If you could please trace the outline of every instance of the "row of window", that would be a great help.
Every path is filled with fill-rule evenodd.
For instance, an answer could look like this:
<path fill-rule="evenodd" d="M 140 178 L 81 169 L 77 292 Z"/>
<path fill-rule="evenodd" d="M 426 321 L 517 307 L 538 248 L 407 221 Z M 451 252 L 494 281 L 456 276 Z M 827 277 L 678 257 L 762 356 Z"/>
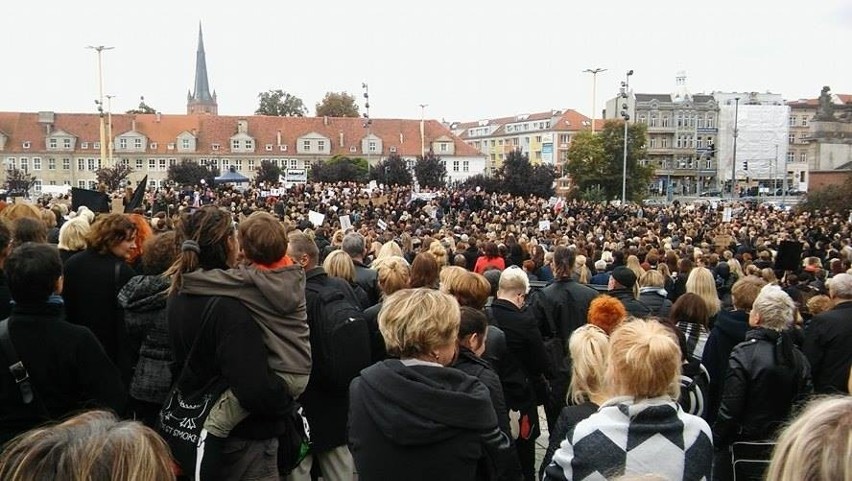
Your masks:
<path fill-rule="evenodd" d="M 791 163 L 796 162 L 796 157 L 795 152 L 792 152 L 788 151 L 787 154 L 787 162 Z M 808 161 L 808 156 L 806 152 L 800 152 L 799 155 L 799 162 L 803 163 L 807 163 Z"/>
<path fill-rule="evenodd" d="M 791 127 L 801 126 L 802 127 L 807 127 L 809 124 L 810 115 L 803 115 L 800 119 L 800 125 L 799 122 L 799 117 L 795 116 L 796 115 L 791 115 L 788 120 L 788 125 Z"/>
<path fill-rule="evenodd" d="M 452 163 L 452 172 L 459 172 L 461 167 L 461 172 L 469 172 L 470 165 L 468 160 L 463 161 L 453 160 Z M 441 160 L 446 169 L 447 160 Z"/>
<path fill-rule="evenodd" d="M 712 113 L 701 115 L 697 113 L 682 112 L 678 111 L 674 116 L 674 122 L 677 127 L 682 128 L 689 128 L 693 127 L 698 128 L 716 128 L 716 116 Z M 668 115 L 659 115 L 656 111 L 649 114 L 641 113 L 638 116 L 638 122 L 645 123 L 650 127 L 661 127 L 666 128 L 672 126 L 672 117 Z"/>
<path fill-rule="evenodd" d="M 521 124 L 509 124 L 505 126 L 506 133 L 528 131 L 532 129 L 537 130 L 549 129 L 551 127 L 551 123 L 552 122 L 549 120 L 538 122 L 528 122 Z"/>

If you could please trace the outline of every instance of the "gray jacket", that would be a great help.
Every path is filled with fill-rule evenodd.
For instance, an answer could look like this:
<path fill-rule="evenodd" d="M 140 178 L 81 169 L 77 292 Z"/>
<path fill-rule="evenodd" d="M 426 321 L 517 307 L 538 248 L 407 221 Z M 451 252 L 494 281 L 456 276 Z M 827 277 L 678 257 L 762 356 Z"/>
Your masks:
<path fill-rule="evenodd" d="M 306 375 L 311 373 L 311 352 L 306 311 L 304 270 L 298 264 L 285 267 L 267 270 L 244 266 L 228 270 L 199 270 L 184 274 L 181 293 L 199 295 L 234 297 L 241 301 L 261 328 L 264 342 L 269 351 L 269 365 L 275 372 Z"/>
<path fill-rule="evenodd" d="M 644 287 L 640 289 L 639 300 L 651 310 L 651 315 L 663 319 L 667 319 L 669 316 L 672 304 L 671 300 L 667 299 L 667 292 L 664 288 L 652 287 Z"/>

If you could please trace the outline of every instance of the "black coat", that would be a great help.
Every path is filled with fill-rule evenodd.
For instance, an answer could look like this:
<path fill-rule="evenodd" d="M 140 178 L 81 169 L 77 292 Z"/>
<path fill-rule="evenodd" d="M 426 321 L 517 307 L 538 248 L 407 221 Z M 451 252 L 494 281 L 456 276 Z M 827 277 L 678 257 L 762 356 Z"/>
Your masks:
<path fill-rule="evenodd" d="M 539 471 L 540 476 L 543 480 L 545 470 L 551 462 L 554 454 L 562 442 L 580 421 L 584 420 L 596 412 L 599 406 L 591 402 L 585 402 L 581 404 L 564 407 L 560 413 L 554 429 L 549 435 L 549 441 L 548 446 L 541 463 Z"/>
<path fill-rule="evenodd" d="M 381 299 L 381 291 L 378 285 L 378 274 L 376 270 L 370 268 L 358 260 L 353 260 L 355 267 L 355 281 L 364 291 L 367 295 L 367 299 L 369 303 L 368 307 L 377 304 Z"/>
<path fill-rule="evenodd" d="M 729 357 L 734 347 L 745 340 L 746 333 L 749 329 L 747 312 L 740 310 L 734 311 L 719 311 L 717 319 L 710 333 L 704 349 L 701 362 L 707 370 L 710 378 L 709 393 L 709 399 L 708 422 L 712 424 L 716 417 L 720 401 L 725 378 L 727 374 Z"/>
<path fill-rule="evenodd" d="M 126 400 L 126 392 L 116 367 L 108 358 L 100 344 L 90 330 L 67 322 L 63 320 L 62 306 L 58 304 L 16 305 L 12 311 L 10 323 L 10 338 L 21 361 L 28 371 L 34 390 L 43 403 L 52 419 L 57 420 L 79 410 L 97 408 L 111 409 L 119 413 L 123 412 Z M 18 434 L 45 422 L 34 404 L 24 405 L 19 390 L 7 368 L 10 363 L 0 350 L 0 363 L 3 367 L 0 371 L 0 445 Z"/>
<path fill-rule="evenodd" d="M 820 393 L 848 393 L 848 380 L 852 363 L 852 301 L 846 301 L 838 304 L 832 309 L 816 316 L 811 320 L 805 333 L 803 350 L 811 364 L 813 375 L 815 392 Z"/>
<path fill-rule="evenodd" d="M 621 301 L 627 311 L 628 315 L 643 319 L 644 319 L 654 314 L 649 306 L 634 297 L 632 289 L 618 288 L 608 292 L 609 295 Z"/>
<path fill-rule="evenodd" d="M 556 280 L 545 288 L 540 290 L 532 307 L 533 314 L 543 335 L 547 337 L 558 337 L 567 342 L 574 330 L 587 322 L 588 311 L 592 300 L 599 294 L 596 290 L 579 283 L 571 278 Z M 555 326 L 556 332 L 551 332 L 550 325 Z M 570 296 L 573 302 L 568 301 Z"/>
<path fill-rule="evenodd" d="M 640 290 L 639 301 L 651 310 L 651 316 L 655 316 L 661 319 L 668 319 L 672 305 L 672 302 L 666 296 L 666 291 L 661 288 L 642 288 Z"/>
<path fill-rule="evenodd" d="M 292 401 L 285 384 L 268 366 L 268 352 L 264 344 L 260 327 L 240 301 L 234 298 L 220 297 L 212 310 L 200 338 L 191 365 L 194 374 L 183 381 L 183 387 L 188 390 L 198 389 L 215 377 L 222 376 L 243 408 L 251 414 L 230 432 L 233 437 L 248 439 L 271 439 L 284 433 L 286 428 L 284 420 Z M 166 312 L 176 368 L 175 373 L 179 373 L 196 338 L 203 322 L 202 315 L 210 297 L 181 294 L 168 297 Z"/>
<path fill-rule="evenodd" d="M 120 290 L 135 274 L 132 268 L 121 259 L 109 253 L 101 254 L 91 250 L 85 250 L 71 257 L 64 265 L 64 280 L 62 296 L 65 303 L 67 320 L 72 323 L 88 327 L 99 340 L 108 356 L 118 366 L 126 386 L 130 381 L 131 373 L 136 361 L 125 324 L 123 312 L 117 301 L 117 296 Z"/>
<path fill-rule="evenodd" d="M 487 478 L 482 471 L 494 471 L 499 477 L 505 469 L 505 463 L 512 448 L 508 438 L 499 430 L 488 390 L 480 381 L 459 370 L 431 365 L 406 365 L 400 360 L 386 360 L 364 369 L 350 384 L 349 445 L 360 481 L 406 480 L 413 481 L 466 481 Z"/>
<path fill-rule="evenodd" d="M 720 448 L 740 440 L 770 440 L 779 428 L 787 421 L 794 405 L 804 400 L 812 391 L 810 367 L 805 357 L 793 344 L 788 334 L 757 327 L 746 334 L 746 340 L 735 347 L 730 356 L 729 365 L 717 419 L 713 427 L 714 446 Z M 787 346 L 789 350 L 785 356 L 783 346 Z"/>
<path fill-rule="evenodd" d="M 12 308 L 11 300 L 12 300 L 10 291 L 4 271 L 0 268 L 0 320 L 4 319 L 10 316 Z"/>

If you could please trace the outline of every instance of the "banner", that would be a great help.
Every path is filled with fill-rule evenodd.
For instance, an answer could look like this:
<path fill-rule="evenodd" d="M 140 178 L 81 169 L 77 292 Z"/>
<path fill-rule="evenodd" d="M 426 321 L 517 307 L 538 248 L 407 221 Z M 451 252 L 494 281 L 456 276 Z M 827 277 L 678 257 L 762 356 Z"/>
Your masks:
<path fill-rule="evenodd" d="M 539 231 L 550 231 L 551 227 L 550 222 L 549 220 L 541 220 L 543 221 L 539 221 Z"/>
<path fill-rule="evenodd" d="M 324 223 L 325 215 L 315 211 L 311 210 L 309 211 L 308 220 L 316 227 L 320 227 Z"/>
<path fill-rule="evenodd" d="M 377 221 L 377 225 L 380 229 L 385 230 L 387 230 L 387 224 L 383 219 L 382 221 L 381 219 Z"/>
<path fill-rule="evenodd" d="M 722 218 L 722 222 L 725 223 L 730 223 L 732 220 L 732 208 L 730 207 L 725 207 L 723 210 Z"/>

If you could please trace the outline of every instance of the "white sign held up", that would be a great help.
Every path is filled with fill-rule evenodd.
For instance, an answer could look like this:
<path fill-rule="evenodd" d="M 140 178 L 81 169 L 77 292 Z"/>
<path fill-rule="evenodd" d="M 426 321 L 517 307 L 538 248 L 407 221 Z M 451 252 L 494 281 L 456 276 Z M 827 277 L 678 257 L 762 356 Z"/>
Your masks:
<path fill-rule="evenodd" d="M 315 211 L 310 210 L 308 215 L 308 219 L 315 227 L 319 227 L 324 223 L 325 215 Z"/>

